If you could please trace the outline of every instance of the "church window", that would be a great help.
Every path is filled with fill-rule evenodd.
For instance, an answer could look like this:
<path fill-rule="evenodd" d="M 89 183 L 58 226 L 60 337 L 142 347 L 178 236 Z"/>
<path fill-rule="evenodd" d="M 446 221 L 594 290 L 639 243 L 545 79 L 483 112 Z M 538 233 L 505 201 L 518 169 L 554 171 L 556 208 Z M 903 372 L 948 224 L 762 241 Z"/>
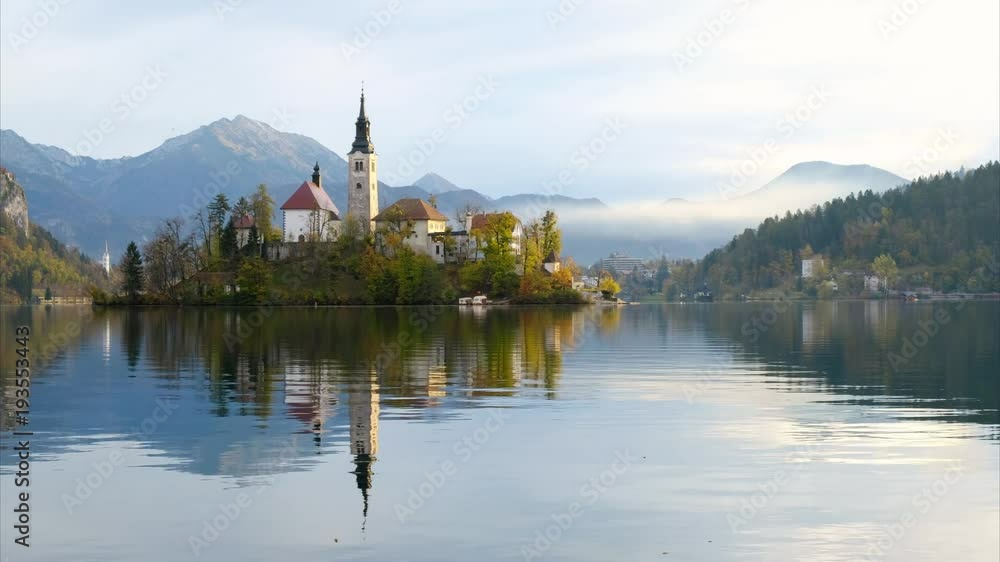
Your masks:
<path fill-rule="evenodd" d="M 357 183 L 356 185 L 356 189 L 360 190 L 362 188 L 362 184 L 361 183 Z"/>

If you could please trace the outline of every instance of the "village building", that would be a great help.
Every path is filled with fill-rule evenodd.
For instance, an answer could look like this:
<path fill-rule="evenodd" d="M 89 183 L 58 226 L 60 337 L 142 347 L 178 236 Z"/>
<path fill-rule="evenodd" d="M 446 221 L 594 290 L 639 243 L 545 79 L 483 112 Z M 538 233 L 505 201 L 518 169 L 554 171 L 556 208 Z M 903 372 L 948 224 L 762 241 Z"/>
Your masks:
<path fill-rule="evenodd" d="M 647 268 L 641 259 L 628 256 L 618 253 L 613 253 L 606 258 L 603 258 L 600 265 L 601 269 L 612 272 L 617 276 L 630 275 L 638 271 L 639 276 L 647 279 L 652 278 L 652 271 Z"/>
<path fill-rule="evenodd" d="M 823 264 L 822 258 L 815 258 L 811 259 L 803 259 L 801 262 L 801 278 L 807 279 L 815 277 Z"/>
<path fill-rule="evenodd" d="M 410 231 L 404 242 L 408 246 L 416 252 L 434 257 L 436 261 L 444 263 L 443 243 L 434 239 L 434 234 L 446 232 L 448 218 L 424 200 L 416 198 L 406 198 L 398 200 L 373 218 L 379 233 L 387 230 L 399 232 L 405 229 Z"/>
<path fill-rule="evenodd" d="M 561 262 L 560 258 L 556 255 L 554 251 L 550 251 L 548 255 L 544 259 L 542 267 L 546 272 L 550 274 L 554 274 L 561 270 Z"/>
<path fill-rule="evenodd" d="M 491 218 L 501 213 L 478 213 L 478 214 L 466 213 L 465 234 L 468 238 L 467 242 L 469 249 L 469 258 L 477 261 L 483 257 L 482 249 L 479 245 L 475 232 L 480 231 L 485 228 Z M 522 251 L 523 231 L 523 227 L 520 220 L 517 220 L 511 234 L 512 235 L 511 248 L 515 256 L 520 256 Z"/>
<path fill-rule="evenodd" d="M 254 218 L 248 214 L 234 220 L 234 228 L 236 235 L 237 245 L 240 249 L 246 246 L 250 239 L 251 231 L 255 224 Z"/>
<path fill-rule="evenodd" d="M 284 242 L 329 241 L 335 239 L 340 229 L 340 218 L 338 209 L 322 186 L 319 166 L 317 162 L 311 181 L 303 182 L 281 207 L 283 222 L 283 238 Z"/>

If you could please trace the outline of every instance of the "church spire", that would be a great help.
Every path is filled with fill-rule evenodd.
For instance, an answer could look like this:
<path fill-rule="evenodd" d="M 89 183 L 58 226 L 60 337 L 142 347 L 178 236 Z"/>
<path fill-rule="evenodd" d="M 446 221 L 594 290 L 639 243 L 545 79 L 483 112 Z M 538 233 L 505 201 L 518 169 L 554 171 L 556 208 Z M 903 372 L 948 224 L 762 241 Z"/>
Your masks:
<path fill-rule="evenodd" d="M 319 187 L 321 187 L 321 181 L 320 168 L 317 161 L 313 169 L 312 182 Z"/>
<path fill-rule="evenodd" d="M 370 126 L 370 122 L 366 114 L 364 88 L 362 84 L 359 114 L 356 123 L 356 137 L 352 146 L 351 153 L 358 152 L 369 154 L 374 153 L 374 147 L 371 139 Z"/>

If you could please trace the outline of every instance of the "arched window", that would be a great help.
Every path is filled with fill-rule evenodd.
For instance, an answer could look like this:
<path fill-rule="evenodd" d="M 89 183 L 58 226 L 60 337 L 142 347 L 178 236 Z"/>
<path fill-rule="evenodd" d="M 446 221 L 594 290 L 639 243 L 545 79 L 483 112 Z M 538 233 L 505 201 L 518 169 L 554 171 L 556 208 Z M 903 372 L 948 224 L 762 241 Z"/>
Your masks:
<path fill-rule="evenodd" d="M 305 242 L 305 236 L 300 234 L 298 237 L 298 241 L 301 242 Z"/>
<path fill-rule="evenodd" d="M 361 183 L 357 183 L 355 188 L 359 190 L 362 189 L 362 185 Z"/>

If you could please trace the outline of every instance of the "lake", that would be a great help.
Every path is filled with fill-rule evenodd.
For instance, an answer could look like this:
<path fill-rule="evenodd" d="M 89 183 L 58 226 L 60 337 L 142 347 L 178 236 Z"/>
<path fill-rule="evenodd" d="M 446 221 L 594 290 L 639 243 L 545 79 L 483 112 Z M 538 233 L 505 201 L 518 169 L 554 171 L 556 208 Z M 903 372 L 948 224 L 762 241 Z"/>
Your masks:
<path fill-rule="evenodd" d="M 1000 358 L 1000 302 L 842 302 L 643 305 L 614 308 L 390 308 L 178 309 L 3 308 L 3 389 L 0 550 L 12 561 L 503 560 L 646 561 L 808 560 L 989 561 L 1000 559 Z M 18 325 L 29 325 L 32 375 L 28 424 L 17 424 L 14 332 Z M 30 491 L 30 549 L 15 544 L 15 501 L 22 490 Z M 15 488 L 18 442 L 12 431 L 30 431 L 30 485 Z"/>

